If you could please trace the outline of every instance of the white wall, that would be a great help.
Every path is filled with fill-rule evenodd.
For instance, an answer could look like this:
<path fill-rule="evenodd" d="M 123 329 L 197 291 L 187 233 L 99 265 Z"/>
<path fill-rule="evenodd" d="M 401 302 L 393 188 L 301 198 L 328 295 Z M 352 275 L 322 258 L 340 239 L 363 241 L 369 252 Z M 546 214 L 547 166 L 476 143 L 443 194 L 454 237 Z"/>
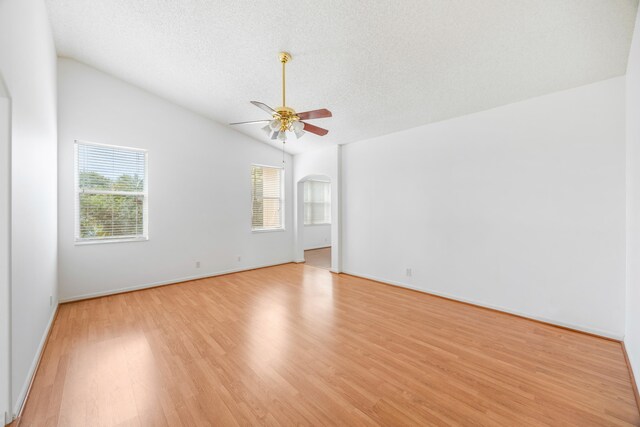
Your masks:
<path fill-rule="evenodd" d="M 624 76 L 474 114 L 344 146 L 342 163 L 343 203 L 343 269 L 347 272 L 444 295 L 612 337 L 624 336 L 625 274 L 625 185 Z M 406 275 L 406 268 L 412 268 L 412 278 Z"/>
<path fill-rule="evenodd" d="M 316 249 L 331 246 L 331 224 L 318 224 L 316 225 L 304 225 L 304 234 L 303 238 L 304 246 L 304 250 Z"/>
<path fill-rule="evenodd" d="M 637 382 L 640 381 L 640 11 L 636 23 L 627 70 L 626 81 L 627 157 L 627 297 L 625 344 Z"/>
<path fill-rule="evenodd" d="M 332 258 L 331 265 L 331 270 L 335 272 L 341 272 L 342 267 L 341 262 L 341 178 L 340 169 L 342 154 L 342 146 L 330 145 L 326 148 L 295 155 L 294 160 L 294 182 L 296 186 L 294 203 L 296 207 L 295 229 L 296 233 L 295 240 L 295 261 L 304 261 L 304 251 L 305 247 L 304 238 L 306 231 L 309 227 L 303 227 L 304 209 L 303 203 L 304 197 L 303 181 L 310 178 L 321 179 L 328 178 L 331 182 L 331 217 L 332 223 L 330 227 L 331 235 Z"/>
<path fill-rule="evenodd" d="M 56 79 L 56 56 L 44 2 L 40 0 L 2 0 L 0 4 L 0 70 L 11 98 L 12 114 L 12 244 L 12 404 L 17 411 L 23 399 L 57 301 L 57 192 Z"/>
<path fill-rule="evenodd" d="M 0 76 L 0 425 L 4 425 L 1 421 L 9 422 L 12 413 L 11 390 L 10 378 L 11 374 L 10 362 L 11 358 L 11 349 L 10 345 L 11 335 L 10 287 L 11 279 L 11 198 L 11 127 L 10 102 L 9 95 L 1 75 Z"/>
<path fill-rule="evenodd" d="M 59 274 L 61 300 L 65 300 L 219 273 L 292 261 L 293 253 L 291 156 L 286 156 L 286 232 L 251 233 L 250 167 L 253 163 L 282 166 L 282 152 L 277 150 L 94 69 L 69 59 L 59 59 Z M 73 147 L 75 139 L 148 149 L 149 175 L 149 241 L 141 242 L 74 245 L 74 176 Z M 195 268 L 196 260 L 201 262 L 201 268 Z"/>

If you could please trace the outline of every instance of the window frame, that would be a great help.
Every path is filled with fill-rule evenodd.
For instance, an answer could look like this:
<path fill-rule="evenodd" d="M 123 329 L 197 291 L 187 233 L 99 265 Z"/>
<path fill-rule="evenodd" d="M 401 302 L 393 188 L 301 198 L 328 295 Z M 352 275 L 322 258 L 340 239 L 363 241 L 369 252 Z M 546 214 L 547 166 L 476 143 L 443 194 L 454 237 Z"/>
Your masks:
<path fill-rule="evenodd" d="M 149 230 L 148 223 L 149 209 L 148 174 L 149 155 L 147 149 L 110 144 L 100 143 L 82 140 L 74 140 L 73 160 L 74 170 L 74 245 L 81 245 L 105 244 L 114 243 L 139 242 L 149 241 Z M 81 191 L 79 187 L 79 170 L 78 153 L 79 145 L 83 145 L 114 148 L 126 151 L 144 152 L 144 187 L 142 192 L 102 191 L 92 191 L 91 194 L 106 194 L 139 196 L 143 196 L 143 233 L 139 236 L 128 236 L 89 238 L 82 238 L 80 230 L 80 197 Z"/>
<path fill-rule="evenodd" d="M 331 182 L 326 180 L 318 179 L 309 179 L 304 182 L 303 187 L 303 225 L 311 227 L 315 226 L 332 225 L 331 210 L 331 202 L 332 204 L 331 195 Z M 308 182 L 320 182 L 325 184 L 329 186 L 330 197 L 328 201 L 322 202 L 323 204 L 329 204 L 329 221 L 323 222 L 318 222 L 306 223 L 306 213 L 307 205 L 312 205 L 315 203 L 321 203 L 321 202 L 305 202 L 306 194 L 305 194 Z"/>
<path fill-rule="evenodd" d="M 255 233 L 283 232 L 286 231 L 285 209 L 286 205 L 285 198 L 285 168 L 282 166 L 277 166 L 254 163 L 250 165 L 249 176 L 250 193 L 249 197 L 250 199 L 249 220 L 251 232 Z M 254 192 L 252 176 L 252 171 L 253 167 L 276 169 L 280 170 L 280 228 L 253 228 L 253 198 Z"/>

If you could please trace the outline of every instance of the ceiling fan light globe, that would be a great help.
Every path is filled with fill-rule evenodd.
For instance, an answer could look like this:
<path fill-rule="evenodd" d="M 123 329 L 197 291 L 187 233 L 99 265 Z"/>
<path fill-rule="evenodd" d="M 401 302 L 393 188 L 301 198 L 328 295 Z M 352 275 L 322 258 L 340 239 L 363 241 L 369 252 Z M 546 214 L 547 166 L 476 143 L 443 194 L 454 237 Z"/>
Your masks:
<path fill-rule="evenodd" d="M 279 130 L 281 126 L 280 120 L 275 119 L 271 121 L 268 126 L 274 131 Z"/>
<path fill-rule="evenodd" d="M 298 132 L 303 130 L 304 129 L 304 125 L 303 123 L 299 121 L 295 121 L 292 125 L 292 129 L 294 132 Z"/>
<path fill-rule="evenodd" d="M 300 129 L 299 130 L 295 129 L 294 128 L 294 132 L 296 136 L 298 139 L 302 137 L 306 132 L 304 130 Z"/>
<path fill-rule="evenodd" d="M 278 139 L 282 141 L 286 141 L 286 132 L 282 131 L 278 134 Z"/>
<path fill-rule="evenodd" d="M 261 128 L 267 135 L 271 136 L 272 130 L 270 126 L 270 124 L 267 125 Z"/>

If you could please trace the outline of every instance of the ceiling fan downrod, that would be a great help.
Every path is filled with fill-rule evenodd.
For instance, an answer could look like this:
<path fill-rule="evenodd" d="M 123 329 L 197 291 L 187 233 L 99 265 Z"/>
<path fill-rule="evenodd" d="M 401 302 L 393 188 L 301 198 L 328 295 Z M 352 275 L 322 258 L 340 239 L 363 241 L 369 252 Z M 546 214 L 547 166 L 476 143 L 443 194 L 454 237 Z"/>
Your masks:
<path fill-rule="evenodd" d="M 282 107 L 286 107 L 286 63 L 292 59 L 291 55 L 287 52 L 280 52 L 279 55 L 280 62 L 282 63 Z"/>

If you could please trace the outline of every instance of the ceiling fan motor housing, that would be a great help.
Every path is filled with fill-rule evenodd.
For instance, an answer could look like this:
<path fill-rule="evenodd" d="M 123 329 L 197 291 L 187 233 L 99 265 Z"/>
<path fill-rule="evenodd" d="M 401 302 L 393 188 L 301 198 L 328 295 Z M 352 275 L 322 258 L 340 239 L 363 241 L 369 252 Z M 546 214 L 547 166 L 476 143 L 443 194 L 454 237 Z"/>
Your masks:
<path fill-rule="evenodd" d="M 281 131 L 290 130 L 293 123 L 299 120 L 299 118 L 296 114 L 294 109 L 287 107 L 282 106 L 276 109 L 277 115 L 274 115 L 274 119 L 280 121 L 281 125 Z"/>

